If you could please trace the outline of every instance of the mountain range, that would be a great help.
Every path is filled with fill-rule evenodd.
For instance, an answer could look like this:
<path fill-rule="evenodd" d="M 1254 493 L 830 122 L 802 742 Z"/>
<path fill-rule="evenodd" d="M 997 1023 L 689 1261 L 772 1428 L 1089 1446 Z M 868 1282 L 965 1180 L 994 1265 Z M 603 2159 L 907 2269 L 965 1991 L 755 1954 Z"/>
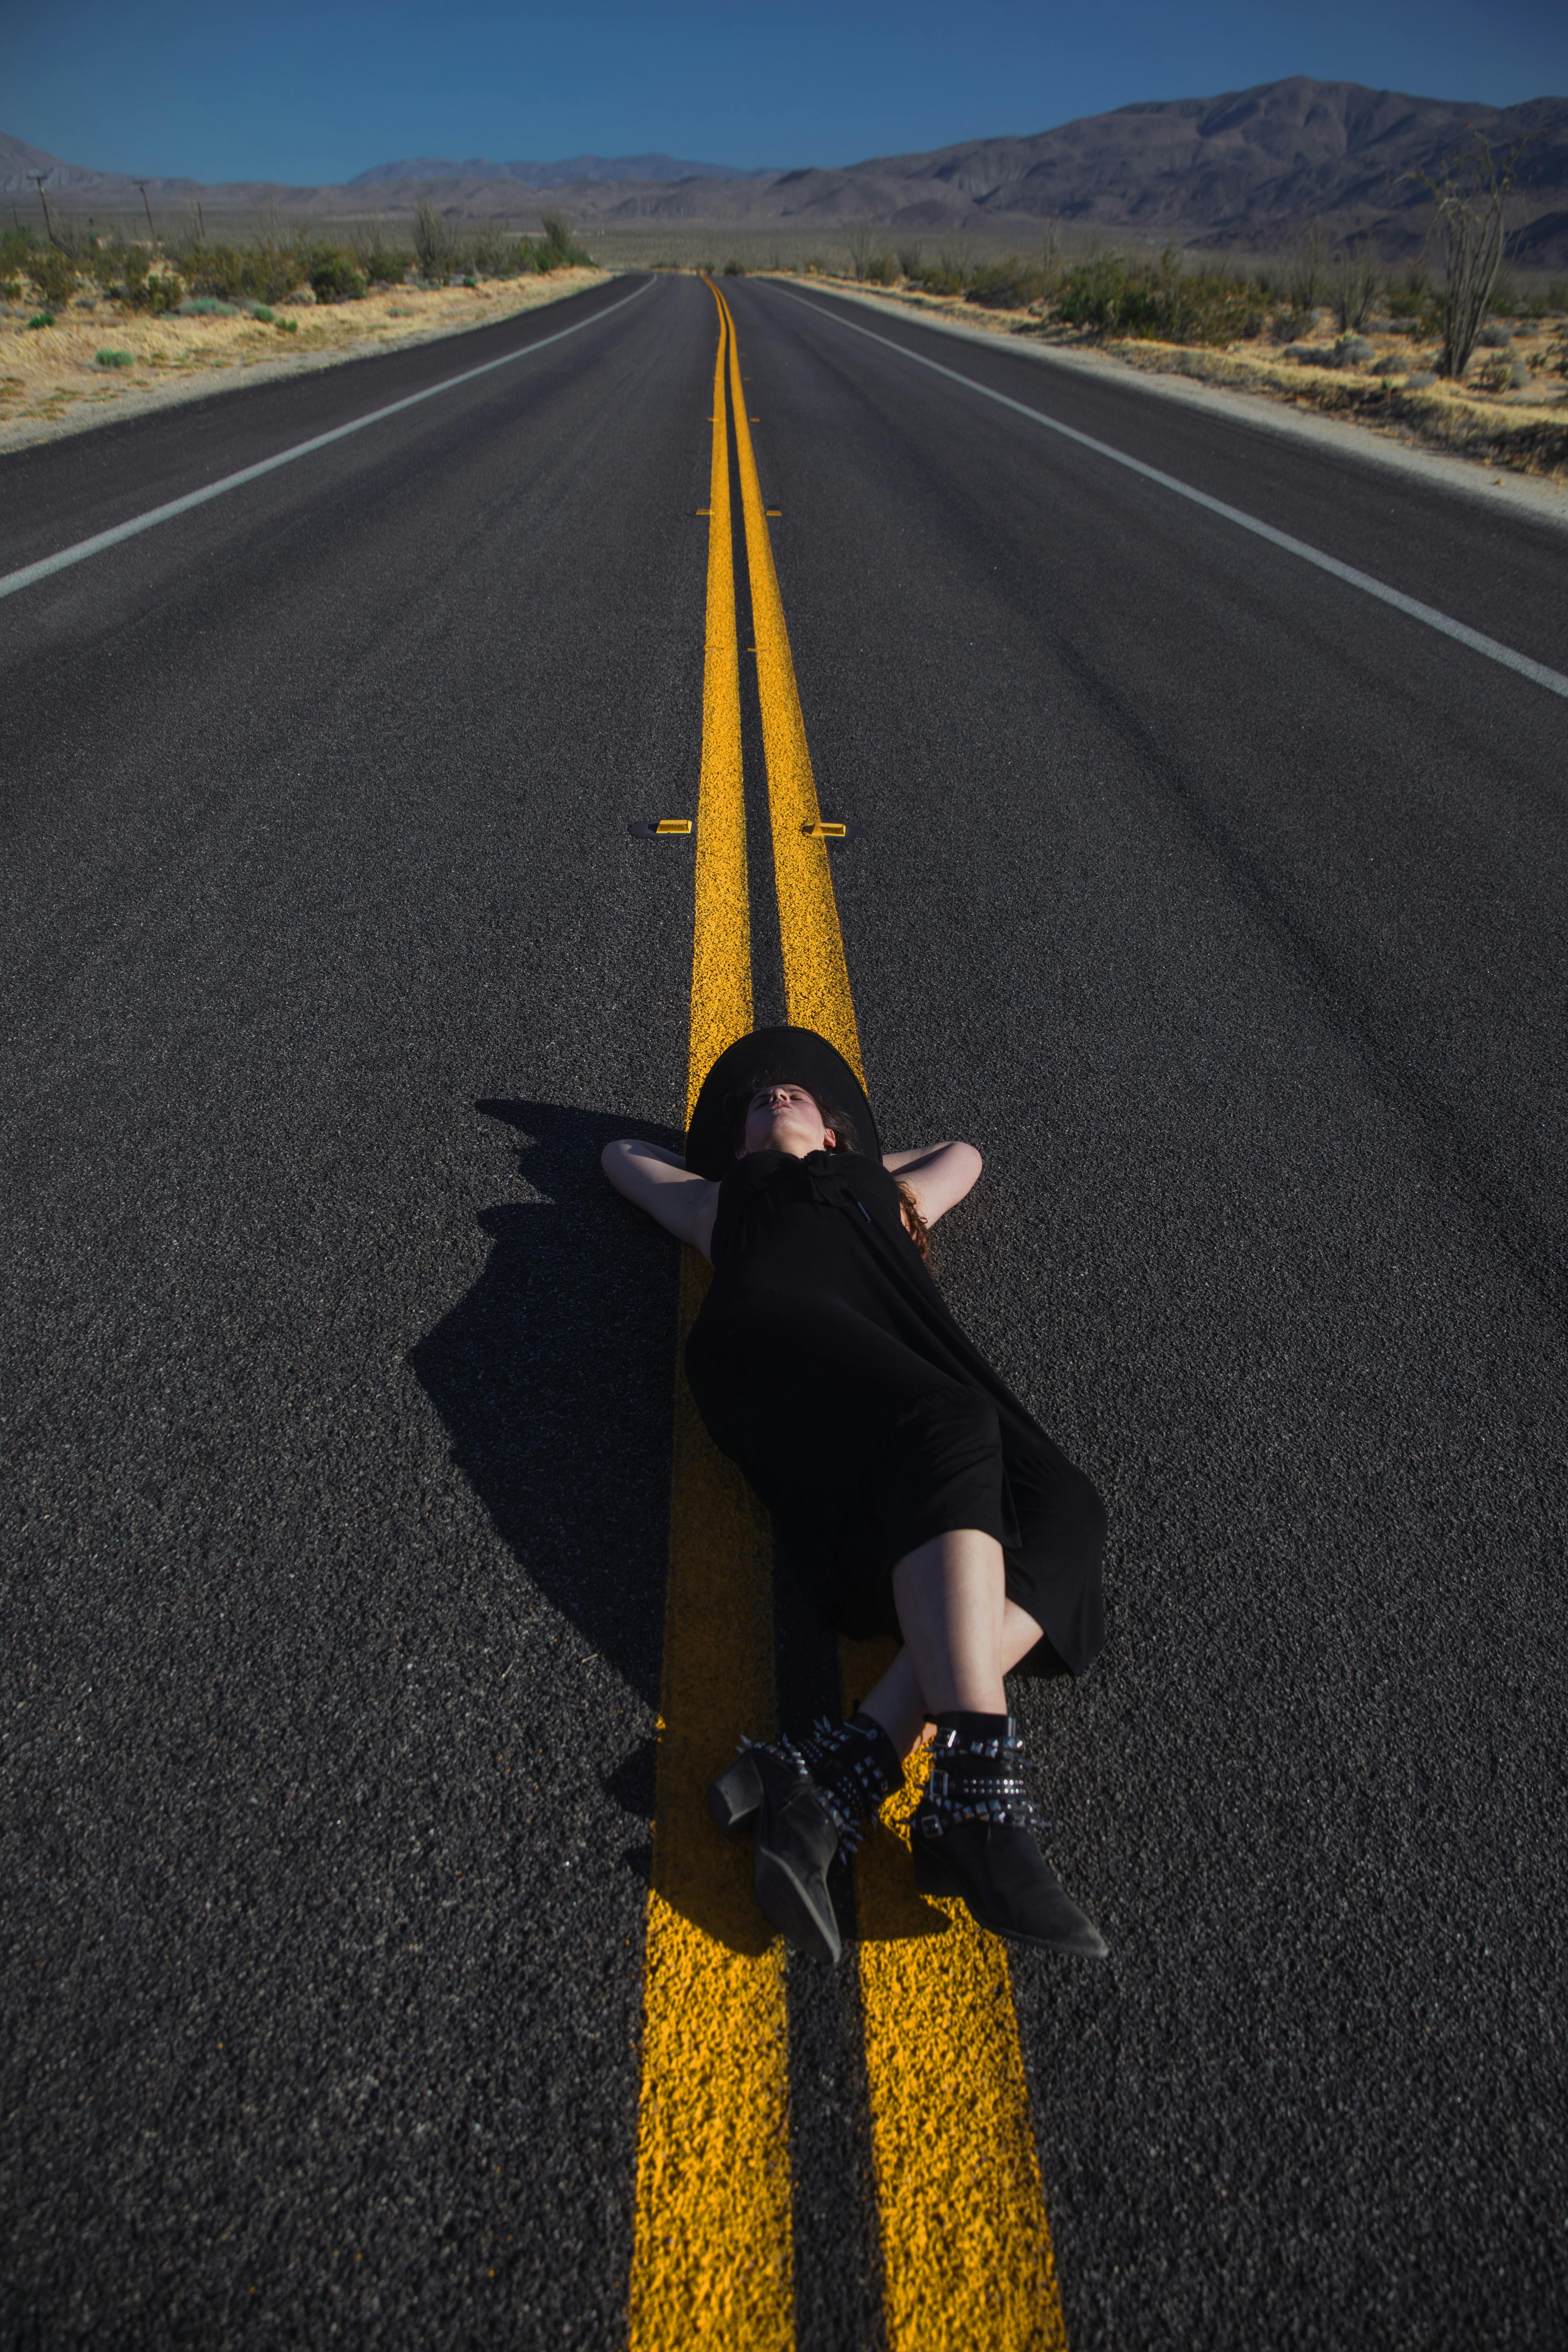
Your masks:
<path fill-rule="evenodd" d="M 405 183 L 514 181 L 538 190 L 584 182 L 604 184 L 630 181 L 660 184 L 694 178 L 719 181 L 776 177 L 776 167 L 744 168 L 717 163 L 683 161 L 659 152 L 617 159 L 586 154 L 553 163 L 525 161 L 493 163 L 482 158 L 458 162 L 444 159 L 416 159 L 379 164 L 357 174 L 345 184 L 351 187 L 395 185 Z"/>
<path fill-rule="evenodd" d="M 1047 217 L 1085 230 L 1203 248 L 1278 248 L 1315 220 L 1331 236 L 1363 235 L 1392 258 L 1418 247 L 1431 211 L 1421 180 L 1478 131 L 1501 151 L 1521 144 L 1512 251 L 1527 266 L 1568 265 L 1568 100 L 1545 96 L 1504 109 L 1295 77 L 1215 98 L 1141 102 L 1031 135 L 997 137 L 833 168 L 749 172 L 660 156 L 571 158 L 556 164 L 420 159 L 374 165 L 347 183 L 321 187 L 148 178 L 153 206 L 201 203 L 206 212 L 268 207 L 321 220 L 366 213 L 367 196 L 405 208 L 424 196 L 454 219 L 490 217 L 506 186 L 528 193 L 519 214 L 544 189 L 578 227 L 673 224 L 829 230 L 864 220 L 899 233 L 1035 242 Z M 136 180 L 66 163 L 0 135 L 0 190 L 37 202 L 31 175 L 47 172 L 47 192 L 74 212 L 140 209 Z"/>

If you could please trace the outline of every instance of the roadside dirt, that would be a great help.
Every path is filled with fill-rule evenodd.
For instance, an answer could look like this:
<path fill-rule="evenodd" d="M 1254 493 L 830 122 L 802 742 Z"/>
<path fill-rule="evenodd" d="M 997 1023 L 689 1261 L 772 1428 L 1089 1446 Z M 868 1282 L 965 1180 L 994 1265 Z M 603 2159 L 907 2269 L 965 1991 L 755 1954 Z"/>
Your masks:
<path fill-rule="evenodd" d="M 605 278 L 604 269 L 577 268 L 535 277 L 424 290 L 406 287 L 382 290 L 351 303 L 276 308 L 274 324 L 245 315 L 153 318 L 104 300 L 75 300 L 51 328 L 30 329 L 26 322 L 37 306 L 13 305 L 0 319 L 0 454 L 123 417 L 224 391 L 242 382 L 267 381 L 476 328 L 551 303 Z M 109 352 L 129 354 L 130 365 L 100 360 Z"/>

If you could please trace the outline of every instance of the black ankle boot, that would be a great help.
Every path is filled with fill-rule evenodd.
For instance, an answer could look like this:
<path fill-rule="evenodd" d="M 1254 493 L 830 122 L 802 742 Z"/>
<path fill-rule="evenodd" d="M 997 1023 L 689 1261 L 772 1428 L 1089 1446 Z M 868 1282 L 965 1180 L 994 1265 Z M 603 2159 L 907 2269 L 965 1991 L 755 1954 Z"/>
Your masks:
<path fill-rule="evenodd" d="M 852 1853 L 858 1842 L 858 1824 L 902 1780 L 902 1767 L 884 1730 L 858 1714 L 837 1727 L 824 1722 L 799 1739 L 784 1738 L 771 1745 L 746 1744 L 735 1762 L 709 1785 L 709 1805 L 719 1826 L 731 1835 L 750 1825 L 754 1832 L 756 1895 L 763 1914 L 796 1948 L 836 1964 L 841 1955 L 841 1939 L 826 1877 L 837 1853 Z"/>
<path fill-rule="evenodd" d="M 954 1711 L 939 1714 L 929 1787 L 912 1819 L 912 1843 L 918 1885 L 925 1895 L 962 1898 L 980 1926 L 1012 1940 L 1087 1957 L 1108 1958 L 1108 1948 L 1099 1931 L 1066 1894 L 1040 1854 L 1034 1832 L 1044 1826 L 1022 1778 L 1026 1759 L 1011 1717 Z"/>

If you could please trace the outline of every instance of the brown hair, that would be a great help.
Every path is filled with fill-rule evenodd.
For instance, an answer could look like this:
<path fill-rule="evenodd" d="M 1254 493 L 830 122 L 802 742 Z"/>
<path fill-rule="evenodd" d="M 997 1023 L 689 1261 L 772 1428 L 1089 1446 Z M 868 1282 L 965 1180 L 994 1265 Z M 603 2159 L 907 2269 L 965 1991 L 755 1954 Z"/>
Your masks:
<path fill-rule="evenodd" d="M 930 1255 L 929 1230 L 911 1189 L 895 1177 L 896 1188 L 900 1197 L 904 1221 L 922 1262 L 929 1265 Z"/>

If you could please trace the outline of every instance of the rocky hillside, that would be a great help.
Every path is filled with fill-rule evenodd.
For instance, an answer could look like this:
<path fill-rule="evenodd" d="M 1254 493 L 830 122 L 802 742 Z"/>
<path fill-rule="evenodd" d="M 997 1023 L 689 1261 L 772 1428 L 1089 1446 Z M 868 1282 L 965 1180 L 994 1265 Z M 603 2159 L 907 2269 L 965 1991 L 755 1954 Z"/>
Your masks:
<path fill-rule="evenodd" d="M 1225 96 L 1135 104 L 1029 136 L 994 138 L 842 167 L 752 174 L 659 156 L 510 164 L 426 159 L 375 166 L 347 184 L 322 189 L 150 179 L 153 206 L 201 203 L 208 213 L 268 205 L 323 219 L 428 197 L 455 217 L 487 217 L 508 183 L 526 204 L 543 190 L 578 224 L 656 222 L 810 227 L 868 220 L 905 233 L 954 235 L 969 228 L 1034 243 L 1043 219 L 1191 247 L 1265 250 L 1289 244 L 1313 219 L 1331 235 L 1367 234 L 1394 259 L 1420 245 L 1429 209 L 1418 179 L 1479 130 L 1499 149 L 1524 140 L 1514 213 L 1516 260 L 1541 267 L 1568 266 L 1568 100 L 1545 96 L 1506 110 L 1297 77 Z M 58 163 L 18 141 L 0 138 L 0 189 L 37 201 L 30 173 L 49 169 L 48 194 L 76 210 L 140 207 L 134 181 Z"/>

